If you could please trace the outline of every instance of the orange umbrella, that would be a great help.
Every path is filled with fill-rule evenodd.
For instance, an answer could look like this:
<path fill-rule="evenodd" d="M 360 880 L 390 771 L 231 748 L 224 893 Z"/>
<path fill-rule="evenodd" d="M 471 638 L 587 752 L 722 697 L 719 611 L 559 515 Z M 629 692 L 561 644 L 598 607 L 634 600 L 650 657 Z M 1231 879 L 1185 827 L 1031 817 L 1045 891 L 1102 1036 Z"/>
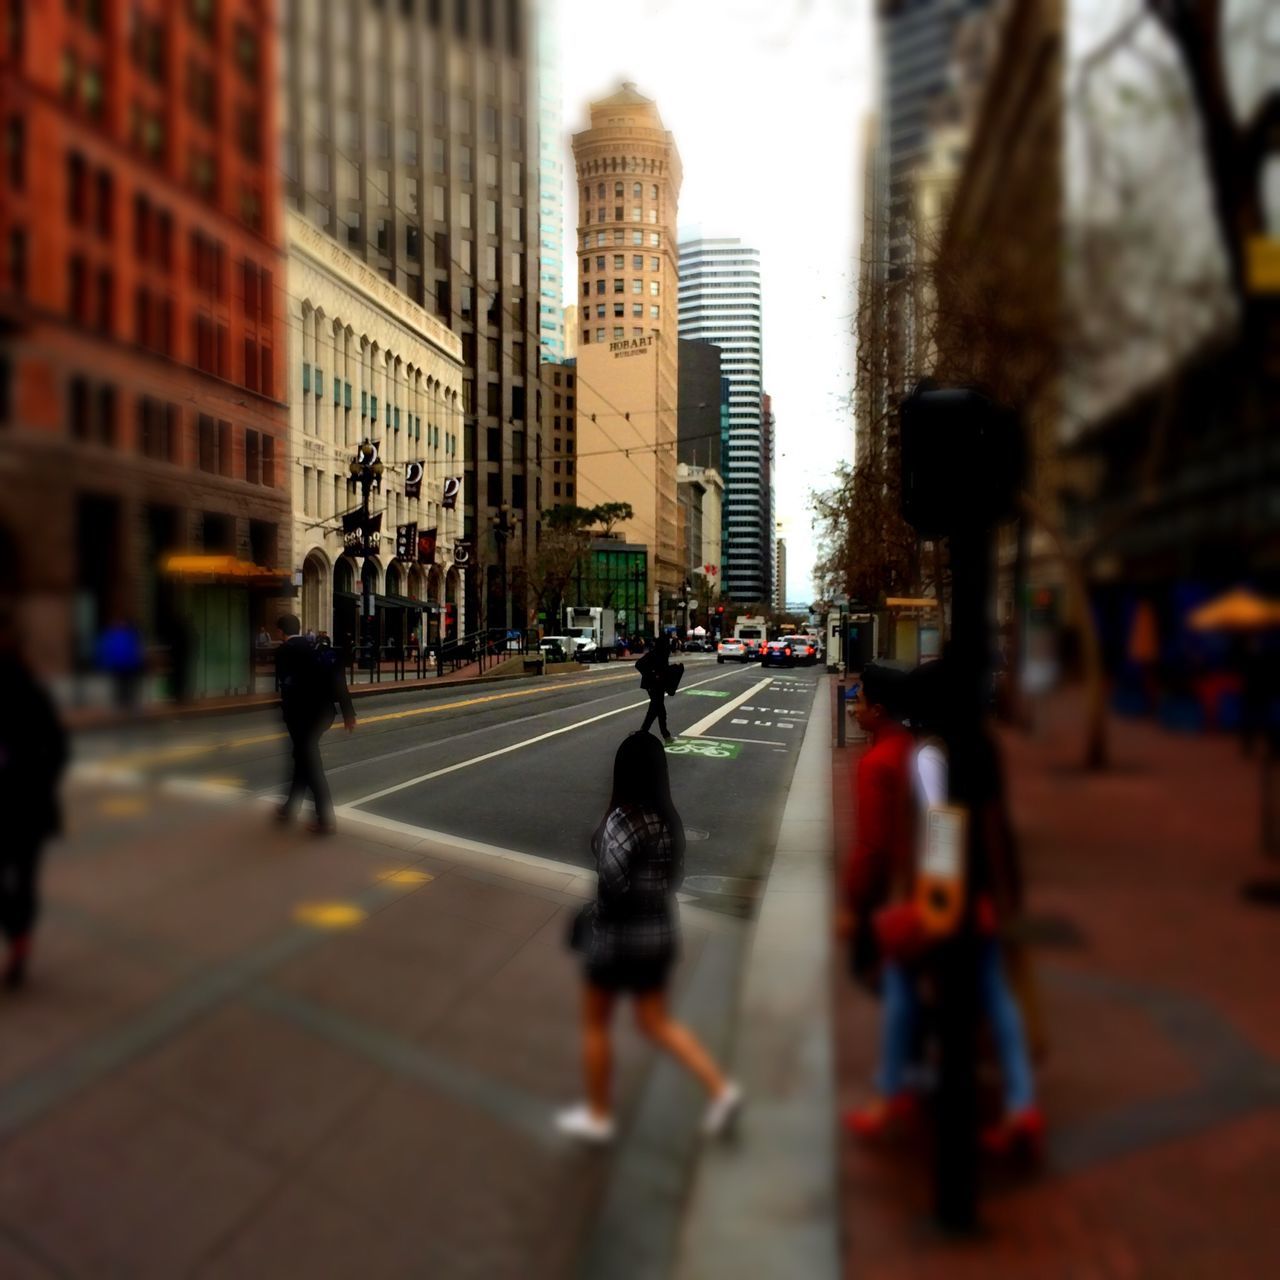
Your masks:
<path fill-rule="evenodd" d="M 1263 597 L 1247 589 L 1237 588 L 1193 610 L 1188 616 L 1188 625 L 1196 631 L 1212 631 L 1219 630 L 1243 632 L 1263 630 L 1280 627 L 1280 602 Z"/>

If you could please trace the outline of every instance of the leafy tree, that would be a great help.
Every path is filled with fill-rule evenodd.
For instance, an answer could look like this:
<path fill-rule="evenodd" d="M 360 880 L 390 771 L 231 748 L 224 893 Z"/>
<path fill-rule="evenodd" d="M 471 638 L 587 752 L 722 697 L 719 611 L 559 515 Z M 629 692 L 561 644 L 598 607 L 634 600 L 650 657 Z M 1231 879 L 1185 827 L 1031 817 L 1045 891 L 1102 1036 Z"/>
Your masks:
<path fill-rule="evenodd" d="M 542 537 L 529 565 L 526 577 L 529 626 L 536 625 L 537 614 L 544 611 L 549 619 L 556 619 L 554 630 L 558 632 L 566 590 L 589 555 L 592 529 L 598 521 L 597 510 L 564 503 L 543 512 Z"/>
<path fill-rule="evenodd" d="M 613 529 L 617 524 L 631 521 L 634 517 L 634 512 L 631 504 L 623 502 L 612 502 L 603 504 L 591 509 L 593 521 L 600 526 L 602 535 L 606 537 L 612 536 Z"/>

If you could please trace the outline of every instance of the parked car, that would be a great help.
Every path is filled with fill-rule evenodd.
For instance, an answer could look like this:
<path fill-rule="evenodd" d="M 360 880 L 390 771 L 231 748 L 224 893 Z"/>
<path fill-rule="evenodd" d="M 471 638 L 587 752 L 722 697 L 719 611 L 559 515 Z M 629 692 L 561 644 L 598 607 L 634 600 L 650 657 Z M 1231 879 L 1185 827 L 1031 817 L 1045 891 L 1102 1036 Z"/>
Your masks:
<path fill-rule="evenodd" d="M 752 655 L 743 641 L 735 638 L 726 638 L 719 643 L 717 650 L 717 661 L 720 665 L 727 661 L 748 662 L 752 660 Z"/>
<path fill-rule="evenodd" d="M 572 638 L 563 636 L 544 636 L 539 645 L 539 650 L 544 656 L 548 663 L 563 663 L 571 660 L 574 646 Z"/>
<path fill-rule="evenodd" d="M 764 647 L 762 655 L 762 666 L 768 666 L 791 667 L 796 665 L 797 660 L 796 651 L 791 639 L 769 641 Z"/>

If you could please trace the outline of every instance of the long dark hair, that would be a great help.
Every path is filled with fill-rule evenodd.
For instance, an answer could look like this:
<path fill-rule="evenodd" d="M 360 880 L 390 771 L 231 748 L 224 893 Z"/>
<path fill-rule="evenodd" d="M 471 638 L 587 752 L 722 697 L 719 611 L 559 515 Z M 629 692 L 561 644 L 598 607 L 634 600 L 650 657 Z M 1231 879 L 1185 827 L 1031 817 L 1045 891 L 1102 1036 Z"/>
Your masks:
<path fill-rule="evenodd" d="M 666 753 L 658 739 L 648 732 L 636 731 L 624 737 L 615 755 L 612 786 L 609 802 L 596 834 L 597 839 L 601 836 L 609 814 L 618 808 L 631 807 L 657 813 L 670 833 L 676 859 L 683 857 L 685 842 L 683 825 L 672 799 Z"/>

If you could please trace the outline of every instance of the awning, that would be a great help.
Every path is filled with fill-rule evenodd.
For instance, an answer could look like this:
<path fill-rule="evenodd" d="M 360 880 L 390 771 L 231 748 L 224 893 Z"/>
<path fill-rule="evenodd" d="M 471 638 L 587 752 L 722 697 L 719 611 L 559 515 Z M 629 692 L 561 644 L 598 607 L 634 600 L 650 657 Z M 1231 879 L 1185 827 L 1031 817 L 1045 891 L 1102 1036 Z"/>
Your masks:
<path fill-rule="evenodd" d="M 1193 610 L 1188 616 L 1189 627 L 1198 631 L 1258 631 L 1280 628 L 1280 602 L 1260 596 L 1248 589 L 1237 588 Z"/>
<path fill-rule="evenodd" d="M 160 570 L 163 575 L 187 581 L 200 581 L 212 583 L 234 583 L 239 585 L 274 587 L 292 583 L 292 574 L 288 570 L 266 568 L 228 554 L 215 555 L 176 553 L 165 556 L 160 562 Z"/>

